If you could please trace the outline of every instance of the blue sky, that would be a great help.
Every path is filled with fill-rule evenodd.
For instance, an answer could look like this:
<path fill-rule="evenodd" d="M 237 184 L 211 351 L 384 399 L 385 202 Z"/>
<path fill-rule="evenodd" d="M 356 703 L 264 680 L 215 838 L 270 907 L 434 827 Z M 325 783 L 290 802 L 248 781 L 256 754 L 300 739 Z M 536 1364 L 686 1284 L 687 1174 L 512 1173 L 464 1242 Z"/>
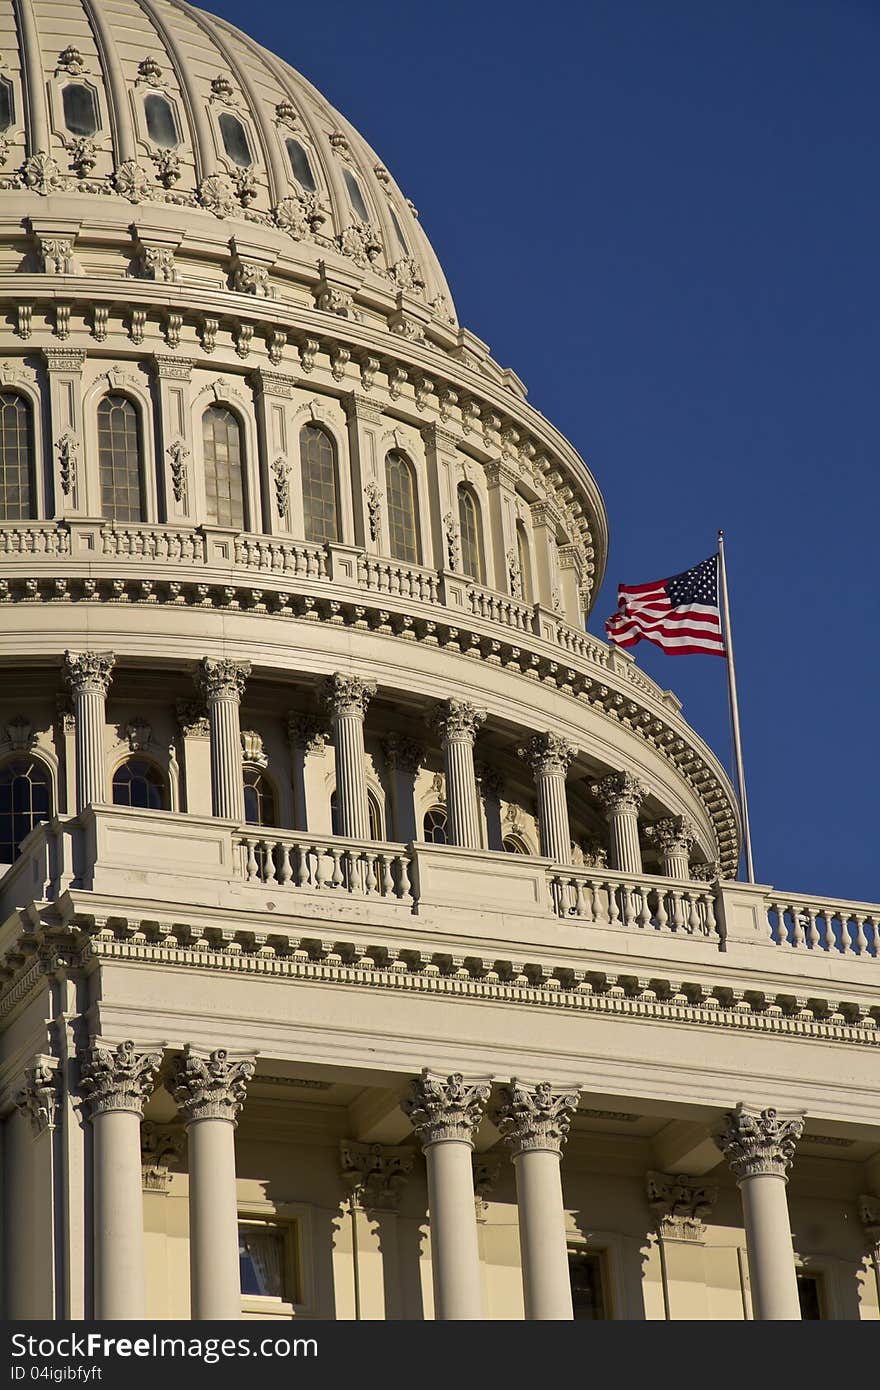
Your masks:
<path fill-rule="evenodd" d="M 525 380 L 531 401 L 563 430 L 589 463 L 606 498 L 612 539 L 606 581 L 588 626 L 599 635 L 615 604 L 617 582 L 640 583 L 679 571 L 711 554 L 718 525 L 725 528 L 757 877 L 781 888 L 879 900 L 877 801 L 880 725 L 876 712 L 880 659 L 873 559 L 878 535 L 878 336 L 880 332 L 880 177 L 878 173 L 880 6 L 870 0 L 607 0 L 415 4 L 326 0 L 321 6 L 212 0 L 209 5 L 297 66 L 363 132 L 415 203 L 448 275 L 461 319 Z M 685 715 L 729 764 L 724 664 L 712 657 L 669 658 L 643 644 L 635 650 L 640 666 L 683 699 Z"/>

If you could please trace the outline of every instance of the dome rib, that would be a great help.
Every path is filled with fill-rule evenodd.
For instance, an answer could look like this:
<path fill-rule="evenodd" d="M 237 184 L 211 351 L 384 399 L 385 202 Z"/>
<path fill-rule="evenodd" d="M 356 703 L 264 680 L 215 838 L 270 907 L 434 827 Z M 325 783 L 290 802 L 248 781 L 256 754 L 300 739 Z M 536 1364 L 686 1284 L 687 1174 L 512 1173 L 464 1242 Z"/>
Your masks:
<path fill-rule="evenodd" d="M 50 154 L 50 130 L 40 37 L 31 0 L 13 0 L 19 35 L 22 80 L 25 87 L 27 117 L 25 133 L 27 154 L 31 156 L 41 153 Z"/>
<path fill-rule="evenodd" d="M 121 63 L 110 29 L 101 10 L 101 5 L 93 0 L 80 0 L 92 31 L 103 74 L 110 96 L 107 107 L 116 166 L 136 160 L 137 152 L 132 120 Z"/>
<path fill-rule="evenodd" d="M 195 80 L 182 49 L 173 32 L 159 12 L 152 0 L 135 0 L 154 28 L 164 47 L 170 63 L 174 69 L 181 98 L 187 114 L 195 177 L 197 185 L 207 175 L 208 169 L 205 164 L 205 155 L 211 152 L 210 134 L 203 104 L 194 99 Z"/>

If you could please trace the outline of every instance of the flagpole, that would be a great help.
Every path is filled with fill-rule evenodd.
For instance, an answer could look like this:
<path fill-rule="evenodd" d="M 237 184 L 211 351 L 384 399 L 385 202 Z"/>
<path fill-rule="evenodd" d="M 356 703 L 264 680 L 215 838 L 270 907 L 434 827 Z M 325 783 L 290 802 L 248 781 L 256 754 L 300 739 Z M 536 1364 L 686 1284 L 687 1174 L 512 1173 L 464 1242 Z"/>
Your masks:
<path fill-rule="evenodd" d="M 718 530 L 718 558 L 728 675 L 729 702 L 734 754 L 743 827 L 743 839 L 746 863 L 747 880 L 750 884 L 755 882 L 741 741 L 734 656 L 725 560 L 723 530 Z"/>

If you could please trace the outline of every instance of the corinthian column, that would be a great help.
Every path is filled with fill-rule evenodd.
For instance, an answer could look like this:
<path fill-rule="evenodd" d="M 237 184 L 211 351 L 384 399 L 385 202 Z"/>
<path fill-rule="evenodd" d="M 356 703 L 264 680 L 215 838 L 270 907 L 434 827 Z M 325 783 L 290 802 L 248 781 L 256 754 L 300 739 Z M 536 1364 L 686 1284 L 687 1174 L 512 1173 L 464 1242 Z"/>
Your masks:
<path fill-rule="evenodd" d="M 646 827 L 645 832 L 646 839 L 660 849 L 662 856 L 662 872 L 664 876 L 686 880 L 690 878 L 689 853 L 697 838 L 695 826 L 689 817 L 682 815 L 662 819 Z"/>
<path fill-rule="evenodd" d="M 534 736 L 519 750 L 520 756 L 530 763 L 535 780 L 537 795 L 541 854 L 552 859 L 556 863 L 571 864 L 571 843 L 565 783 L 568 768 L 576 752 L 575 748 L 557 734 L 548 731 Z"/>
<path fill-rule="evenodd" d="M 444 755 L 448 812 L 448 836 L 450 844 L 471 848 L 481 848 L 480 821 L 473 752 L 476 733 L 487 717 L 486 711 L 464 701 L 452 698 L 435 707 L 431 717 L 432 725 L 440 737 Z"/>
<path fill-rule="evenodd" d="M 520 1084 L 514 1077 L 510 1086 L 501 1089 L 501 1105 L 494 1122 L 510 1146 L 515 1167 L 525 1312 L 526 1320 L 572 1320 L 573 1314 L 560 1166 L 561 1154 L 579 1098 L 576 1092 L 554 1094 L 548 1081 L 531 1088 Z"/>
<path fill-rule="evenodd" d="M 176 1066 L 172 1092 L 187 1127 L 189 1175 L 191 1318 L 195 1320 L 240 1319 L 241 1311 L 234 1134 L 237 1116 L 245 1100 L 247 1085 L 255 1071 L 255 1059 L 242 1056 L 234 1060 L 225 1049 L 216 1049 L 205 1059 L 187 1046 Z"/>
<path fill-rule="evenodd" d="M 105 803 L 107 799 L 105 750 L 104 745 L 106 717 L 105 708 L 115 657 L 112 652 L 85 652 L 78 654 L 66 651 L 64 676 L 71 690 L 75 720 L 76 808 L 78 813 L 88 805 Z"/>
<path fill-rule="evenodd" d="M 364 724 L 367 707 L 376 690 L 376 682 L 337 672 L 326 679 L 324 687 L 324 700 L 331 717 L 336 767 L 336 789 L 340 835 L 364 841 L 370 838 L 365 759 Z"/>
<path fill-rule="evenodd" d="M 801 1320 L 786 1193 L 787 1177 L 797 1142 L 803 1133 L 804 1119 L 802 1114 L 780 1114 L 773 1108 L 756 1111 L 739 1102 L 735 1111 L 728 1114 L 723 1129 L 715 1138 L 736 1178 L 741 1192 L 754 1315 L 756 1320 Z"/>
<path fill-rule="evenodd" d="M 638 826 L 638 811 L 646 792 L 639 780 L 629 772 L 610 773 L 590 788 L 590 792 L 601 804 L 608 820 L 610 835 L 610 856 L 612 868 L 635 875 L 642 874 L 642 866 Z"/>
<path fill-rule="evenodd" d="M 93 1278 L 93 1315 L 95 1320 L 142 1320 L 145 1316 L 143 1210 L 140 1131 L 144 1101 L 152 1091 L 162 1058 L 159 1052 L 137 1053 L 131 1040 L 110 1048 L 95 1040 L 80 1053 L 80 1085 L 93 1132 L 93 1207 L 94 1231 Z"/>
<path fill-rule="evenodd" d="M 225 658 L 215 660 L 204 658 L 199 668 L 198 679 L 205 701 L 209 719 L 213 814 L 218 817 L 242 822 L 244 818 L 244 797 L 240 724 L 240 703 L 251 668 L 249 662 L 238 662 Z"/>
<path fill-rule="evenodd" d="M 442 1079 L 425 1070 L 412 1084 L 412 1097 L 403 1102 L 403 1110 L 409 1116 L 426 1157 L 435 1315 L 438 1320 L 482 1319 L 483 1314 L 472 1161 L 473 1136 L 480 1123 L 490 1091 L 488 1083 L 467 1084 L 460 1073 Z"/>

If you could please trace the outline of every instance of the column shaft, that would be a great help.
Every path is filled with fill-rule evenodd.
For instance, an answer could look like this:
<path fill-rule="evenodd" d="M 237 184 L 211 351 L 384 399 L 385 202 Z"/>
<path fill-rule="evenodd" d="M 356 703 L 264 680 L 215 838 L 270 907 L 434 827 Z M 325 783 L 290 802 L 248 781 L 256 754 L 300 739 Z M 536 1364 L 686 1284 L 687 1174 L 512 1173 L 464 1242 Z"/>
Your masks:
<path fill-rule="evenodd" d="M 467 739 L 447 738 L 444 743 L 449 840 L 451 844 L 471 848 L 481 848 L 479 808 L 474 767 L 473 742 Z"/>
<path fill-rule="evenodd" d="M 549 1150 L 525 1150 L 514 1157 L 522 1265 L 525 1314 L 526 1320 L 571 1320 L 573 1313 L 559 1154 Z"/>
<path fill-rule="evenodd" d="M 102 692 L 87 689 L 74 692 L 73 698 L 76 723 L 76 766 L 77 808 L 78 812 L 90 804 L 101 804 L 107 801 L 104 743 L 105 721 L 105 698 Z"/>
<path fill-rule="evenodd" d="M 333 729 L 336 764 L 336 787 L 340 835 L 362 840 L 370 839 L 365 756 L 363 715 L 355 713 L 340 713 L 333 718 Z"/>
<path fill-rule="evenodd" d="M 690 875 L 689 859 L 686 852 L 676 851 L 665 851 L 663 855 L 663 874 L 667 877 L 679 879 L 688 879 Z"/>
<path fill-rule="evenodd" d="M 754 1316 L 756 1320 L 797 1320 L 801 1318 L 787 1201 L 785 1176 L 763 1172 L 740 1181 Z"/>
<path fill-rule="evenodd" d="M 635 875 L 641 875 L 642 867 L 637 815 L 628 809 L 609 813 L 610 851 L 610 862 L 612 868 Z"/>
<path fill-rule="evenodd" d="M 445 1139 L 425 1147 L 431 1232 L 431 1246 L 435 1315 L 437 1320 L 469 1320 L 482 1318 L 482 1292 L 470 1142 Z"/>
<path fill-rule="evenodd" d="M 187 1127 L 190 1183 L 189 1196 L 190 1233 L 191 1316 L 194 1320 L 231 1320 L 241 1318 L 241 1300 L 238 1247 L 238 1222 L 234 1141 L 234 1124 L 227 1119 L 206 1118 L 191 1121 Z"/>
<path fill-rule="evenodd" d="M 541 854 L 552 859 L 556 863 L 569 864 L 571 860 L 571 839 L 568 815 L 565 772 L 555 771 L 540 772 L 536 772 L 536 783 Z"/>
<path fill-rule="evenodd" d="M 207 702 L 210 732 L 213 814 L 217 817 L 239 821 L 244 821 L 244 800 L 239 705 L 238 697 L 210 697 Z"/>
<path fill-rule="evenodd" d="M 142 1320 L 145 1316 L 143 1209 L 139 1113 L 121 1110 L 108 1110 L 93 1116 L 94 1284 L 93 1282 L 94 1320 Z"/>

